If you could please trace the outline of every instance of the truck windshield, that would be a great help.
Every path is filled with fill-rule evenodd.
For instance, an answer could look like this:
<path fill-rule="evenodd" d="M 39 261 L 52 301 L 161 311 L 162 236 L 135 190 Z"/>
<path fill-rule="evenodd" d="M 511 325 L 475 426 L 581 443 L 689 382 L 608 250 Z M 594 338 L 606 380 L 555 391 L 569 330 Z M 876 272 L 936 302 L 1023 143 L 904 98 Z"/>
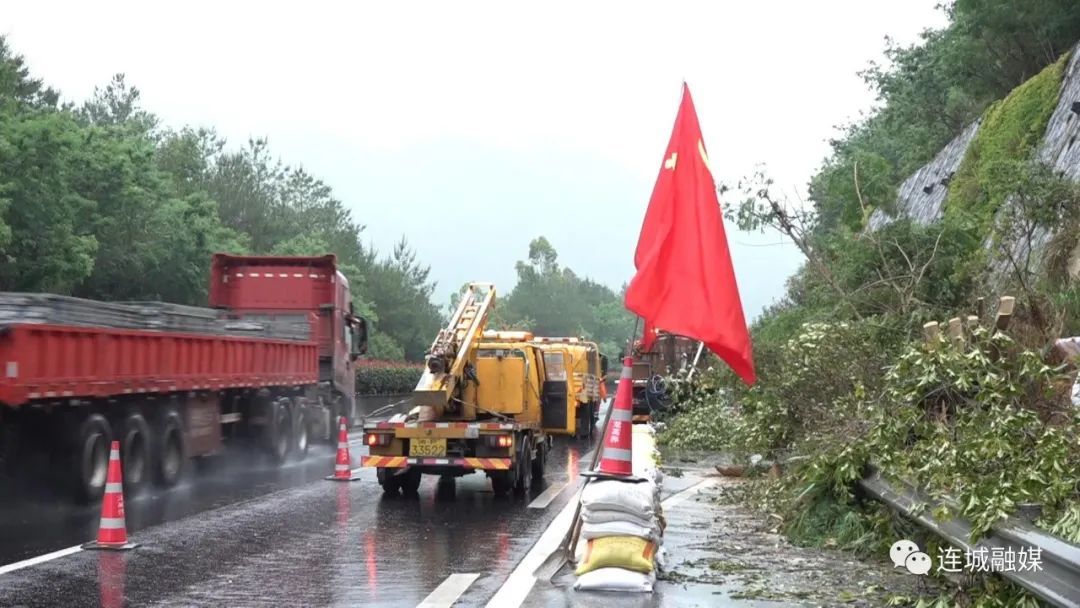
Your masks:
<path fill-rule="evenodd" d="M 544 352 L 544 360 L 546 371 L 547 380 L 552 381 L 566 381 L 567 378 L 564 363 L 564 356 L 562 352 Z"/>

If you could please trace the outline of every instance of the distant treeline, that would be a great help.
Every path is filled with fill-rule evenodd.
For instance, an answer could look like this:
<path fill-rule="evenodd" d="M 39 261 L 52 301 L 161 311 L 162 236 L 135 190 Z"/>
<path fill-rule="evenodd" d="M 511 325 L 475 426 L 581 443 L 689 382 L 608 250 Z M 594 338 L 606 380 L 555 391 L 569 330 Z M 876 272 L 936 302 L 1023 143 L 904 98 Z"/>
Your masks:
<path fill-rule="evenodd" d="M 169 128 L 140 105 L 140 92 L 119 74 L 82 104 L 60 103 L 60 94 L 32 75 L 24 61 L 0 36 L 0 290 L 49 292 L 108 300 L 161 300 L 198 306 L 206 303 L 210 257 L 215 252 L 309 255 L 335 253 L 351 285 L 357 310 L 373 322 L 371 353 L 375 358 L 420 361 L 443 321 L 442 310 L 431 300 L 435 287 L 428 266 L 418 261 L 404 238 L 384 256 L 362 242 L 363 227 L 327 184 L 300 167 L 287 165 L 272 154 L 265 139 L 251 139 L 240 148 L 232 147 L 211 128 Z M 504 318 L 520 325 L 534 321 L 538 332 L 585 334 L 606 342 L 610 350 L 627 317 L 610 289 L 580 278 L 556 264 L 550 245 L 533 262 L 518 264 L 523 283 L 505 302 Z"/>
<path fill-rule="evenodd" d="M 428 268 L 418 263 L 404 239 L 385 257 L 360 241 L 364 226 L 357 222 L 327 184 L 301 168 L 286 165 L 272 155 L 264 139 L 249 140 L 241 149 L 232 149 L 210 128 L 164 128 L 153 114 L 139 106 L 139 91 L 118 75 L 82 105 L 61 104 L 59 93 L 31 76 L 23 60 L 0 37 L 0 290 L 41 291 L 104 299 L 155 299 L 197 305 L 206 303 L 210 256 L 217 251 L 268 254 L 336 254 L 351 284 L 357 309 L 374 321 L 373 352 L 383 358 L 419 358 L 442 320 L 431 298 L 434 287 Z"/>

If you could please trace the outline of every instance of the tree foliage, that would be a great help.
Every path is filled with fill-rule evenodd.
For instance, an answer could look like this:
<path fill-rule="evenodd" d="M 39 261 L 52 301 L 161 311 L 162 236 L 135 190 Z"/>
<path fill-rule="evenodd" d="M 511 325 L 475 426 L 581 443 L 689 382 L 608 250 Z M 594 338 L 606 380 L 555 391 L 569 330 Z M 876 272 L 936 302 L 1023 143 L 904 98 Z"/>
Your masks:
<path fill-rule="evenodd" d="M 819 228 L 827 231 L 841 225 L 860 230 L 862 214 L 851 177 L 857 163 L 864 197 L 869 205 L 890 207 L 900 182 L 928 160 L 992 104 L 1057 60 L 1080 38 L 1080 11 L 1072 0 L 1037 0 L 1019 3 L 1008 0 L 958 0 L 943 7 L 951 21 L 945 29 L 924 31 L 921 41 L 907 47 L 888 41 L 885 64 L 872 63 L 861 75 L 877 96 L 879 105 L 871 114 L 843 128 L 839 137 L 831 141 L 832 153 L 810 183 L 811 200 L 820 217 Z"/>
<path fill-rule="evenodd" d="M 119 74 L 80 105 L 59 105 L 59 95 L 32 76 L 23 59 L 0 36 L 0 290 L 51 292 L 103 299 L 161 300 L 194 305 L 205 304 L 211 255 L 215 252 L 302 255 L 335 254 L 352 290 L 355 309 L 373 322 L 372 351 L 384 357 L 420 359 L 441 318 L 430 298 L 434 287 L 427 267 L 419 263 L 403 241 L 385 258 L 361 243 L 363 229 L 329 185 L 301 167 L 288 165 L 273 155 L 266 139 L 253 139 L 235 150 L 211 128 L 169 128 L 141 104 L 140 91 Z"/>
<path fill-rule="evenodd" d="M 597 342 L 602 352 L 612 357 L 618 356 L 633 329 L 634 317 L 624 308 L 622 294 L 617 294 L 608 287 L 587 278 L 580 277 L 568 267 L 560 265 L 557 252 L 547 239 L 542 236 L 530 241 L 527 260 L 518 261 L 515 266 L 518 277 L 517 285 L 497 305 L 493 325 L 509 329 L 529 329 L 539 336 L 582 336 Z"/>

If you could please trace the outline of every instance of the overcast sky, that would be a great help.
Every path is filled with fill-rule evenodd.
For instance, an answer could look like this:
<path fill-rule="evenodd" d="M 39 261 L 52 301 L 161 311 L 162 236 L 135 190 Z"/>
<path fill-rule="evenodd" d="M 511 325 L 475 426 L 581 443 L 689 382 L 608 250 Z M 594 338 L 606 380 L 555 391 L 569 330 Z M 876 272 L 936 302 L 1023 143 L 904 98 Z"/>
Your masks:
<path fill-rule="evenodd" d="M 525 258 L 529 240 L 543 234 L 553 243 L 563 264 L 616 289 L 633 275 L 632 251 L 675 116 L 682 80 L 690 84 L 716 178 L 731 184 L 763 162 L 792 196 L 799 194 L 826 154 L 832 129 L 871 107 L 873 98 L 855 72 L 881 56 L 885 36 L 912 43 L 922 29 L 945 24 L 933 0 L 722 0 L 711 2 L 546 2 L 532 4 L 499 2 L 259 3 L 189 1 L 167 5 L 142 2 L 12 2 L 0 14 L 0 30 L 35 73 L 78 103 L 120 71 L 141 90 L 145 106 L 169 125 L 212 126 L 237 146 L 250 136 L 267 136 L 274 153 L 326 180 L 367 227 L 364 238 L 386 252 L 404 235 L 437 278 L 439 304 L 464 281 L 489 279 L 506 290 L 515 282 L 514 261 Z M 796 250 L 775 235 L 745 234 L 727 225 L 744 307 L 750 319 L 783 292 L 784 281 L 801 262 Z"/>

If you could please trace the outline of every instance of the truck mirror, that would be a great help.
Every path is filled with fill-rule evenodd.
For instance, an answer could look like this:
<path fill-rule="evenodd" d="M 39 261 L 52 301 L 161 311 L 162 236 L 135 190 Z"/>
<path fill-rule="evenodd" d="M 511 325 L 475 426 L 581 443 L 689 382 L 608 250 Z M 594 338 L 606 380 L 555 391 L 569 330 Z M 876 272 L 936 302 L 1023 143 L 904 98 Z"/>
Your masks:
<path fill-rule="evenodd" d="M 353 334 L 353 351 L 350 356 L 354 361 L 361 355 L 367 353 L 367 324 L 365 319 L 361 317 L 355 317 L 351 326 Z"/>
<path fill-rule="evenodd" d="M 601 376 L 605 376 L 608 374 L 609 366 L 609 361 L 606 355 L 600 354 L 600 362 Z"/>

